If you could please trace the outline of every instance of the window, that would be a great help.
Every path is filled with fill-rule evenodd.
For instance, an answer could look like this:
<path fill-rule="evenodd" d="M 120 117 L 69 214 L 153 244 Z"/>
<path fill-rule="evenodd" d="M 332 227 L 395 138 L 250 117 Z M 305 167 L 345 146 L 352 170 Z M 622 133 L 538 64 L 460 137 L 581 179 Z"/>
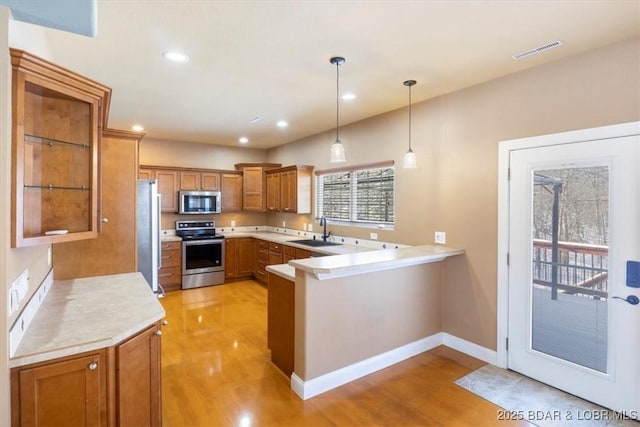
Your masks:
<path fill-rule="evenodd" d="M 395 170 L 392 162 L 386 162 L 381 164 L 316 172 L 316 213 L 318 217 L 323 216 L 332 220 L 353 222 L 365 225 L 394 224 L 394 180 Z"/>

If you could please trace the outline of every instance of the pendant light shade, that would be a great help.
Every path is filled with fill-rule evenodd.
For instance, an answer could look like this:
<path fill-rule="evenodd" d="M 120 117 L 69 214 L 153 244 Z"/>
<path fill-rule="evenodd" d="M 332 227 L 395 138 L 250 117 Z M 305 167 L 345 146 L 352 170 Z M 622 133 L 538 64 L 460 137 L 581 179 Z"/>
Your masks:
<path fill-rule="evenodd" d="M 403 167 L 406 169 L 413 169 L 417 168 L 417 160 L 416 156 L 411 147 L 411 122 L 412 114 L 411 91 L 411 87 L 418 83 L 414 80 L 407 80 L 402 83 L 409 88 L 409 147 L 407 152 L 405 153 L 403 161 Z"/>
<path fill-rule="evenodd" d="M 341 142 L 339 138 L 339 66 L 345 63 L 345 58 L 341 57 L 333 57 L 330 59 L 330 63 L 336 65 L 336 138 L 334 142 L 331 147 L 331 156 L 330 163 L 346 162 L 344 147 Z"/>

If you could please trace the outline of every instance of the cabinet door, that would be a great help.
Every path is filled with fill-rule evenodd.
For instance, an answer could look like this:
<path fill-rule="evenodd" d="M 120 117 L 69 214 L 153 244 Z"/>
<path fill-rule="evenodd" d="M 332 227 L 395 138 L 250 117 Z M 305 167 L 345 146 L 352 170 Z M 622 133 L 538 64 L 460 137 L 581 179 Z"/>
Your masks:
<path fill-rule="evenodd" d="M 12 374 L 12 387 L 14 387 L 14 397 L 19 397 L 19 402 L 12 402 L 13 424 L 24 427 L 33 426 L 96 426 L 107 425 L 107 372 L 105 352 L 97 353 L 48 363 L 35 367 L 20 370 Z M 15 387 L 20 390 L 15 392 Z"/>
<path fill-rule="evenodd" d="M 201 184 L 201 176 L 200 172 L 188 171 L 180 171 L 180 190 L 189 191 L 200 190 Z"/>
<path fill-rule="evenodd" d="M 267 211 L 281 211 L 281 174 L 277 172 L 272 173 L 266 173 L 267 191 Z"/>
<path fill-rule="evenodd" d="M 207 191 L 220 191 L 221 188 L 220 179 L 221 178 L 219 173 L 203 172 L 202 171 L 200 180 L 201 182 L 201 189 Z"/>
<path fill-rule="evenodd" d="M 254 268 L 254 261 L 255 257 L 254 252 L 254 245 L 253 238 L 239 238 L 238 241 L 238 277 L 250 277 Z"/>
<path fill-rule="evenodd" d="M 95 238 L 98 233 L 98 176 L 101 110 L 108 88 L 60 67 L 22 51 L 11 49 L 11 60 L 13 68 L 12 129 L 13 182 L 12 203 L 12 247 L 19 247 Z M 67 230 L 63 234 L 56 230 Z"/>
<path fill-rule="evenodd" d="M 225 279 L 232 279 L 238 276 L 238 239 L 235 238 L 225 239 Z"/>
<path fill-rule="evenodd" d="M 54 278 L 57 280 L 132 272 L 136 271 L 136 249 L 135 240 L 130 237 L 136 234 L 136 201 L 138 166 L 138 136 L 127 137 L 125 133 L 119 135 L 106 133 L 102 138 L 101 149 L 101 193 L 100 214 L 101 222 L 100 233 L 96 239 L 83 240 L 53 245 Z"/>
<path fill-rule="evenodd" d="M 155 179 L 155 171 L 152 169 L 139 169 L 138 175 L 138 179 L 143 179 L 150 180 Z"/>
<path fill-rule="evenodd" d="M 268 273 L 268 305 L 267 312 L 268 317 L 267 328 L 268 347 L 271 351 L 271 360 L 288 378 L 292 373 L 294 369 L 295 303 L 295 286 L 293 282 L 284 279 L 276 275 Z"/>
<path fill-rule="evenodd" d="M 297 195 L 296 180 L 297 174 L 295 170 L 281 172 L 280 189 L 281 210 L 285 212 L 297 212 Z"/>
<path fill-rule="evenodd" d="M 178 210 L 177 198 L 178 200 L 178 171 L 158 169 L 156 172 L 156 178 L 158 182 L 158 192 L 162 195 L 161 202 L 161 212 L 171 212 L 176 213 Z"/>
<path fill-rule="evenodd" d="M 265 211 L 265 197 L 264 192 L 265 180 L 262 167 L 247 167 L 243 169 L 243 209 L 249 211 Z"/>
<path fill-rule="evenodd" d="M 117 383 L 117 421 L 119 426 L 161 426 L 161 353 L 160 326 L 156 324 L 116 347 Z"/>
<path fill-rule="evenodd" d="M 227 212 L 242 211 L 242 187 L 243 177 L 239 174 L 222 174 L 221 181 L 222 212 Z"/>

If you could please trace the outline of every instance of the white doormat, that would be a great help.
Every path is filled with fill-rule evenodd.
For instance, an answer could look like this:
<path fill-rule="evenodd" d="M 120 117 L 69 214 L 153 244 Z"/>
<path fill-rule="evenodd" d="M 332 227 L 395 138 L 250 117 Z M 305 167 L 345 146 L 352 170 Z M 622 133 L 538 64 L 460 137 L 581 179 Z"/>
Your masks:
<path fill-rule="evenodd" d="M 497 415 L 497 420 L 524 420 L 539 426 L 586 426 L 590 427 L 605 426 L 609 427 L 618 426 L 640 427 L 640 422 L 632 420 L 638 418 L 638 413 L 627 414 L 614 412 L 536 381 L 517 373 L 490 365 L 487 365 L 459 379 L 455 383 L 473 393 L 503 408 Z"/>

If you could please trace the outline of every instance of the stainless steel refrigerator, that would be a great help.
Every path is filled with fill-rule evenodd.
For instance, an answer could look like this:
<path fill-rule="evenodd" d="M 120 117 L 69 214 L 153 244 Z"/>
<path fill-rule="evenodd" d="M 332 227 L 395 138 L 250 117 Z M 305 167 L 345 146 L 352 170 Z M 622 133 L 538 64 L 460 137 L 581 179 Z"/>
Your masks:
<path fill-rule="evenodd" d="M 160 196 L 157 189 L 157 182 L 154 180 L 138 180 L 137 207 L 137 241 L 138 271 L 141 272 L 155 294 L 159 297 L 164 296 L 162 289 L 158 282 L 158 270 L 161 266 L 160 249 L 160 217 L 161 213 L 160 206 Z"/>

